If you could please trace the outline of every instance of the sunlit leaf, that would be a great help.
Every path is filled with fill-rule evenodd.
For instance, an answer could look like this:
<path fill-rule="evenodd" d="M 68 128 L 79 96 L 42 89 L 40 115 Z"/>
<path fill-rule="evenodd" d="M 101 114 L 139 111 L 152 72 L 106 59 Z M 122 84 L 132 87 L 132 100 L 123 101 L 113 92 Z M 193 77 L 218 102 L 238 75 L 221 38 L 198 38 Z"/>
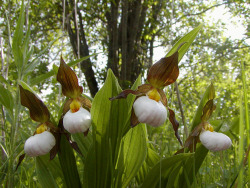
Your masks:
<path fill-rule="evenodd" d="M 138 172 L 136 178 L 138 184 L 141 185 L 144 181 L 144 180 L 151 168 L 157 164 L 155 163 L 158 163 L 160 159 L 160 157 L 157 153 L 153 148 L 151 144 L 149 143 L 147 143 L 148 147 L 147 145 L 147 156 L 145 161 L 144 161 L 142 166 Z"/>
<path fill-rule="evenodd" d="M 169 177 L 174 169 L 178 166 L 181 166 L 183 163 L 184 162 L 192 156 L 193 156 L 193 154 L 187 153 L 183 154 L 181 154 L 166 158 L 161 160 L 150 170 L 145 179 L 141 187 L 144 188 L 160 187 L 159 186 L 160 183 L 163 186 L 161 187 L 166 187 Z"/>
<path fill-rule="evenodd" d="M 118 174 L 118 179 L 120 179 L 120 177 L 122 181 L 121 184 L 123 188 L 127 187 L 132 178 L 135 176 L 141 167 L 146 157 L 147 151 L 147 147 L 145 133 L 145 125 L 140 125 L 132 129 L 126 134 L 122 143 L 121 144 L 121 148 L 118 160 L 117 169 L 119 176 Z"/>
<path fill-rule="evenodd" d="M 102 88 L 98 92 L 95 97 L 92 103 L 91 113 L 92 121 L 92 126 L 93 142 L 92 146 L 89 150 L 85 163 L 84 170 L 84 181 L 88 187 L 110 187 L 114 182 L 115 175 L 114 172 L 119 150 L 121 140 L 124 134 L 127 134 L 124 130 L 128 131 L 130 114 L 128 107 L 128 103 L 131 104 L 127 99 L 123 99 L 110 101 L 109 98 L 118 95 L 122 91 L 116 79 L 111 70 L 109 70 L 106 80 Z"/>
<path fill-rule="evenodd" d="M 199 26 L 195 28 L 184 36 L 178 41 L 175 44 L 172 48 L 167 54 L 166 57 L 168 57 L 175 53 L 181 44 L 183 44 L 183 46 L 178 50 L 178 61 L 180 62 L 182 58 L 189 48 L 192 43 L 196 37 L 198 33 L 202 27 L 202 24 L 199 25 Z M 186 43 L 184 44 L 182 43 Z"/>
<path fill-rule="evenodd" d="M 17 23 L 14 34 L 13 39 L 12 47 L 12 51 L 14 56 L 15 63 L 19 73 L 20 72 L 21 72 L 23 64 L 23 55 L 22 50 L 23 32 L 23 28 L 25 16 L 24 2 L 22 2 L 22 4 L 19 17 Z"/>

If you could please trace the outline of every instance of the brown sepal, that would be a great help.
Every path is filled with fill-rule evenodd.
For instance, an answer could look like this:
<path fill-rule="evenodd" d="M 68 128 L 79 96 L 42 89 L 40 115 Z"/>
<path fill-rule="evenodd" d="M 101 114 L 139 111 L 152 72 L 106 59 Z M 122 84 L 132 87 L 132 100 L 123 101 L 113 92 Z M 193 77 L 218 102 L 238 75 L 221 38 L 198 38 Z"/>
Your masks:
<path fill-rule="evenodd" d="M 65 135 L 72 148 L 81 155 L 83 156 L 79 148 L 77 143 L 71 140 L 70 135 L 69 133 L 65 133 L 64 135 Z"/>
<path fill-rule="evenodd" d="M 175 135 L 181 145 L 182 147 L 183 145 L 183 144 L 178 132 L 179 122 L 176 120 L 174 111 L 169 108 L 168 107 L 169 115 L 169 119 L 172 125 L 175 132 Z"/>
<path fill-rule="evenodd" d="M 16 171 L 25 157 L 25 154 L 23 154 L 19 156 L 18 164 L 17 165 L 15 171 Z"/>
<path fill-rule="evenodd" d="M 48 110 L 44 103 L 39 99 L 38 100 L 37 96 L 28 90 L 24 89 L 21 85 L 19 85 L 21 100 L 21 104 L 29 109 L 31 119 L 35 121 L 43 123 L 48 121 L 50 117 L 49 111 Z"/>
<path fill-rule="evenodd" d="M 61 56 L 60 66 L 58 70 L 57 76 L 57 80 L 62 86 L 62 93 L 66 96 L 72 98 L 77 98 L 83 92 L 83 88 L 82 87 L 78 85 L 78 79 L 75 73 L 64 61 L 62 57 Z"/>
<path fill-rule="evenodd" d="M 181 149 L 177 151 L 174 155 L 178 155 L 179 154 L 184 153 L 185 149 L 186 148 L 181 148 Z"/>
<path fill-rule="evenodd" d="M 178 60 L 178 51 L 177 51 L 172 55 L 170 56 L 165 58 L 161 58 L 159 61 L 152 65 L 152 66 L 149 70 L 147 79 L 150 84 L 157 88 L 161 88 L 165 86 L 169 85 L 175 82 L 179 75 Z"/>
<path fill-rule="evenodd" d="M 88 130 L 83 133 L 85 137 L 86 136 L 87 136 L 89 132 L 89 129 L 86 129 Z"/>
<path fill-rule="evenodd" d="M 76 142 L 72 141 L 70 137 L 70 134 L 67 132 L 65 130 L 63 126 L 63 118 L 61 118 L 59 122 L 58 127 L 60 127 L 61 131 L 61 134 L 65 135 L 66 138 L 73 149 L 81 155 L 83 156 Z"/>
<path fill-rule="evenodd" d="M 134 90 L 136 91 L 130 89 L 124 90 L 117 96 L 110 98 L 109 97 L 109 101 L 110 99 L 111 101 L 116 99 L 127 98 L 128 95 L 131 94 L 138 96 L 145 94 L 152 89 L 153 89 L 153 86 L 149 84 L 144 84 L 140 86 L 139 86 L 137 90 Z"/>
<path fill-rule="evenodd" d="M 50 154 L 50 160 L 53 160 L 57 153 L 59 152 L 60 148 L 60 144 L 61 134 L 58 132 L 53 132 L 53 134 L 56 140 L 56 142 L 55 146 L 51 149 Z"/>
<path fill-rule="evenodd" d="M 210 99 L 205 105 L 203 108 L 203 112 L 201 118 L 202 122 L 206 122 L 211 116 L 213 112 L 216 108 L 216 107 L 213 103 L 213 99 Z"/>
<path fill-rule="evenodd" d="M 130 122 L 131 122 L 131 126 L 132 128 L 139 124 L 141 122 L 139 122 L 137 117 L 136 116 L 134 112 L 134 109 L 132 108 Z"/>
<path fill-rule="evenodd" d="M 203 125 L 203 123 L 200 124 L 194 128 L 192 132 L 191 132 L 189 136 L 186 140 L 184 146 L 186 148 L 190 148 L 188 149 L 192 152 L 196 150 L 196 145 L 198 141 L 199 143 L 199 135 L 202 129 Z"/>

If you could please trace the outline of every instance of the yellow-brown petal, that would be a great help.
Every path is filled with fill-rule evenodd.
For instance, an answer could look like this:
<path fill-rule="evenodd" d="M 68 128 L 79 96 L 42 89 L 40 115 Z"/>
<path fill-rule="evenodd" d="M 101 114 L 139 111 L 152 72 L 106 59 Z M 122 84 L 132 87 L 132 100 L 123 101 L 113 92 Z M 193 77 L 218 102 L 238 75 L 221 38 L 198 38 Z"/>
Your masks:
<path fill-rule="evenodd" d="M 78 79 L 75 73 L 64 61 L 62 57 L 61 56 L 60 66 L 58 70 L 57 76 L 57 80 L 62 86 L 62 93 L 66 96 L 72 98 L 77 98 L 81 94 L 83 90 L 81 86 L 78 85 Z"/>

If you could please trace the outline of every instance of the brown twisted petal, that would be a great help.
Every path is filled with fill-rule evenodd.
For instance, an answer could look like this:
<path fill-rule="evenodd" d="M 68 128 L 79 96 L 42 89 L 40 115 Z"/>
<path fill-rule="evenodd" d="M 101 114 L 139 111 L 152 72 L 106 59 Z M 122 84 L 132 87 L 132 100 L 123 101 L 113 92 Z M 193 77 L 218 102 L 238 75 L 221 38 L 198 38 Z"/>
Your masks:
<path fill-rule="evenodd" d="M 137 90 L 134 90 L 136 91 L 130 89 L 124 90 L 118 95 L 114 97 L 108 99 L 110 100 L 111 100 L 111 101 L 116 99 L 127 98 L 128 95 L 131 94 L 138 96 L 145 94 L 152 89 L 153 89 L 153 86 L 149 84 L 144 84 L 140 86 L 139 86 Z"/>
<path fill-rule="evenodd" d="M 175 135 L 181 145 L 182 147 L 183 145 L 182 140 L 181 140 L 178 132 L 179 122 L 176 120 L 174 111 L 172 109 L 168 108 L 169 112 L 169 119 L 172 125 L 175 132 Z"/>
<path fill-rule="evenodd" d="M 20 85 L 19 85 L 21 100 L 21 104 L 29 109 L 31 119 L 35 121 L 43 123 L 48 121 L 50 117 L 49 111 L 48 110 L 44 103 L 34 94 L 30 91 L 25 89 Z"/>
<path fill-rule="evenodd" d="M 163 105 L 167 107 L 167 99 L 165 94 L 163 90 L 161 89 L 157 89 L 157 90 L 159 93 L 161 97 L 160 101 L 161 101 Z"/>
<path fill-rule="evenodd" d="M 75 98 L 79 96 L 80 96 L 81 92 L 82 94 L 83 89 L 82 87 L 78 85 L 78 79 L 75 73 L 64 61 L 62 57 L 61 56 L 60 66 L 58 70 L 57 76 L 57 80 L 62 86 L 62 93 L 66 96 L 71 98 Z"/>
<path fill-rule="evenodd" d="M 206 122 L 211 116 L 213 112 L 216 108 L 216 107 L 213 103 L 213 99 L 210 99 L 205 105 L 203 108 L 203 113 L 201 117 L 202 121 L 202 122 Z"/>

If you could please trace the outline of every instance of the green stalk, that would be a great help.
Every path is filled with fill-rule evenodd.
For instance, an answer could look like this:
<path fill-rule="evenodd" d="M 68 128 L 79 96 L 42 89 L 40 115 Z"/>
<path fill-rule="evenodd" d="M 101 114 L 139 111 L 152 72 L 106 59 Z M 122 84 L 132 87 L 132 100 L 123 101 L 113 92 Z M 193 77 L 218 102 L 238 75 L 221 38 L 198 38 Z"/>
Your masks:
<path fill-rule="evenodd" d="M 247 146 L 249 146 L 250 144 L 250 134 L 249 121 L 248 104 L 248 99 L 247 92 L 246 83 L 245 70 L 243 60 L 241 63 L 242 74 L 243 90 L 244 97 L 245 111 L 245 120 L 247 135 Z M 248 168 L 248 181 L 250 181 L 250 168 Z M 248 156 L 248 167 L 250 167 L 250 159 Z"/>
<path fill-rule="evenodd" d="M 14 118 L 13 123 L 11 127 L 10 140 L 10 149 L 9 153 L 10 153 L 9 157 L 8 174 L 8 187 L 14 187 L 14 172 L 15 174 L 14 162 L 16 157 L 14 151 L 15 153 L 16 141 L 16 134 L 18 126 L 19 120 L 20 105 L 20 101 L 19 98 L 20 98 L 19 94 L 18 83 L 17 84 L 15 99 L 15 105 Z M 17 74 L 19 75 L 17 76 L 21 78 L 21 74 Z M 19 81 L 19 78 L 18 79 Z"/>
<path fill-rule="evenodd" d="M 238 149 L 239 155 L 238 153 L 239 161 L 238 159 L 239 165 L 239 169 L 238 186 L 239 188 L 243 187 L 244 178 L 243 175 L 244 169 L 242 163 L 243 165 L 244 151 L 244 132 L 243 113 L 242 97 L 242 93 L 240 96 L 240 114 L 239 131 L 239 137 L 240 135 L 239 144 L 239 151 Z"/>

